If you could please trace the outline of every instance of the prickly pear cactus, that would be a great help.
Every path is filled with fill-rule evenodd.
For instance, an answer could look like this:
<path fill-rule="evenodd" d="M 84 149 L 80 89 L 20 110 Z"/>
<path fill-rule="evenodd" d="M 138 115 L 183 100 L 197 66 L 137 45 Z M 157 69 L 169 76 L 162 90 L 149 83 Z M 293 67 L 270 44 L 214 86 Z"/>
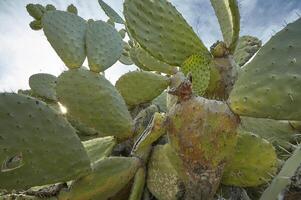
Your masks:
<path fill-rule="evenodd" d="M 18 93 L 0 93 L 0 199 L 103 200 L 204 200 L 238 199 L 250 200 L 249 196 L 254 200 L 300 199 L 300 120 L 300 76 L 301 18 L 290 24 L 274 36 L 261 48 L 261 42 L 253 36 L 239 36 L 240 24 L 239 6 L 237 0 L 211 0 L 223 37 L 223 41 L 217 41 L 208 50 L 194 31 L 169 0 L 124 0 L 123 18 L 109 6 L 108 1 L 97 0 L 109 19 L 86 20 L 79 16 L 77 8 L 72 4 L 62 11 L 52 5 L 28 4 L 26 8 L 33 21 L 29 22 L 31 29 L 38 31 L 42 29 L 52 47 L 68 68 L 57 77 L 47 74 L 34 74 L 29 80 L 30 90 L 19 90 Z M 121 75 L 114 87 L 105 76 L 109 68 L 118 61 L 126 65 L 136 65 L 138 70 Z M 89 69 L 82 65 L 87 56 Z"/>

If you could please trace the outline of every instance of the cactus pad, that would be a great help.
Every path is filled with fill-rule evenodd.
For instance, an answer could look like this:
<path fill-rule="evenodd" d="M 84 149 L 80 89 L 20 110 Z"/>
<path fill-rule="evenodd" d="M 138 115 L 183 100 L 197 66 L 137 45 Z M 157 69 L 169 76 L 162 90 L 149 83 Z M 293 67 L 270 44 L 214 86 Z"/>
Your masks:
<path fill-rule="evenodd" d="M 33 92 L 34 93 L 39 96 L 46 99 L 50 100 L 55 101 L 57 100 L 56 95 L 55 87 L 57 79 L 54 75 L 42 73 L 38 73 L 40 74 L 35 74 L 30 77 L 29 80 L 29 84 Z"/>
<path fill-rule="evenodd" d="M 153 73 L 149 72 L 144 72 L 135 71 L 124 74 L 122 77 L 121 75 L 120 79 L 116 82 L 116 87 L 117 89 L 123 97 L 127 105 L 132 106 L 151 101 L 156 97 L 162 93 L 168 86 L 170 81 L 167 77 Z"/>
<path fill-rule="evenodd" d="M 208 59 L 207 57 L 200 54 L 196 54 L 191 56 L 186 60 L 185 61 L 181 67 L 185 75 L 186 75 L 191 72 L 192 78 L 192 86 L 197 95 L 202 96 L 206 90 L 209 84 L 210 80 L 210 67 L 211 61 L 210 56 Z"/>
<path fill-rule="evenodd" d="M 124 24 L 124 21 L 116 11 L 115 11 L 107 4 L 102 0 L 98 0 L 99 3 L 101 7 L 104 11 L 107 16 L 116 23 L 123 24 Z"/>
<path fill-rule="evenodd" d="M 243 36 L 239 38 L 237 46 L 235 50 L 234 57 L 235 62 L 240 66 L 242 66 L 249 61 L 252 57 L 261 47 L 262 43 L 258 38 L 251 36 Z"/>
<path fill-rule="evenodd" d="M 70 191 L 62 191 L 59 196 L 59 200 L 81 200 L 85 199 L 94 200 L 106 200 L 113 196 L 125 186 L 134 176 L 136 172 L 140 165 L 140 162 L 137 158 L 113 157 L 101 159 L 95 166 L 93 172 L 89 175 L 77 180 L 72 183 Z"/>
<path fill-rule="evenodd" d="M 119 139 L 125 139 L 131 136 L 132 120 L 124 101 L 113 85 L 103 76 L 85 69 L 80 68 L 67 71 L 61 74 L 58 79 L 57 86 L 57 96 L 59 100 L 67 109 L 67 115 L 89 127 L 93 128 L 99 132 L 99 136 L 115 136 Z"/>
<path fill-rule="evenodd" d="M 182 16 L 170 2 L 165 0 L 126 0 L 124 3 L 124 13 L 126 20 L 128 30 L 133 38 L 141 45 L 143 49 L 147 50 L 151 55 L 160 60 L 174 66 L 179 66 L 190 56 L 195 53 L 202 52 L 205 54 L 209 54 L 209 52 L 195 33 Z"/>
<path fill-rule="evenodd" d="M 221 30 L 223 35 L 224 41 L 231 52 L 234 52 L 239 37 L 240 25 L 240 17 L 237 0 L 211 0 L 211 3 L 214 9 L 220 25 Z"/>
<path fill-rule="evenodd" d="M 282 120 L 301 120 L 301 113 L 298 108 L 301 103 L 301 75 L 300 77 L 301 71 L 301 18 L 288 25 L 274 36 L 259 50 L 254 59 L 245 66 L 241 72 L 235 85 L 230 95 L 230 106 L 233 111 L 234 112 L 240 115 L 261 118 L 268 118 Z"/>
<path fill-rule="evenodd" d="M 148 163 L 148 167 L 147 186 L 150 191 L 157 199 L 164 200 L 178 200 L 181 196 L 181 192 L 184 192 L 184 187 L 181 182 L 180 178 L 176 170 L 170 161 L 168 157 L 166 152 L 169 148 L 172 152 L 172 150 L 169 144 L 163 145 L 159 145 L 155 147 Z"/>
<path fill-rule="evenodd" d="M 81 143 L 74 130 L 62 115 L 60 115 L 41 101 L 30 97 L 11 93 L 2 93 L 0 96 L 0 125 L 1 129 L 0 144 L 0 184 L 1 189 L 5 189 L 9 190 L 16 189 L 27 189 L 33 186 L 49 184 L 66 181 L 85 175 L 90 169 L 90 161 Z"/>
<path fill-rule="evenodd" d="M 90 70 L 98 73 L 103 71 L 112 66 L 120 57 L 122 53 L 123 46 L 122 39 L 119 33 L 110 25 L 105 22 L 99 20 L 99 21 L 88 22 L 88 25 L 86 38 L 87 54 Z"/>
<path fill-rule="evenodd" d="M 42 19 L 42 23 L 44 32 L 48 40 L 58 55 L 62 60 L 68 68 L 76 68 L 81 67 L 86 57 L 85 42 L 86 28 L 86 24 L 85 20 L 78 16 L 74 14 L 68 12 L 60 11 L 49 11 L 44 14 Z"/>
<path fill-rule="evenodd" d="M 268 182 L 273 176 L 277 171 L 277 156 L 274 147 L 266 140 L 261 138 L 256 135 L 249 132 L 241 131 L 240 130 L 237 144 L 234 155 L 232 157 L 229 161 L 225 168 L 222 180 L 223 184 L 236 186 L 243 187 L 253 187 L 261 185 Z"/>

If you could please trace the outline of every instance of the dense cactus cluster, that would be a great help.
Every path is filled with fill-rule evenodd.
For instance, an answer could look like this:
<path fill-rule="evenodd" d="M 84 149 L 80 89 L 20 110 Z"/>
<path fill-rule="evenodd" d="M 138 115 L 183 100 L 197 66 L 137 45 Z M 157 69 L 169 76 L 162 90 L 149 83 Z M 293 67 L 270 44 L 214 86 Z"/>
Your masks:
<path fill-rule="evenodd" d="M 99 4 L 109 18 L 107 22 L 100 20 L 86 20 L 78 16 L 79 10 L 72 4 L 64 11 L 58 10 L 52 5 L 28 4 L 27 11 L 34 19 L 30 24 L 31 30 L 42 30 L 54 50 L 68 68 L 57 77 L 49 74 L 33 74 L 29 80 L 30 90 L 20 90 L 16 93 L 0 93 L 0 199 L 101 200 L 166 200 L 256 199 L 265 200 L 288 199 L 301 199 L 301 152 L 299 144 L 301 113 L 299 109 L 301 102 L 301 18 L 289 24 L 261 47 L 261 41 L 251 36 L 239 36 L 240 16 L 236 0 L 210 0 L 222 31 L 223 41 L 218 41 L 208 50 L 174 6 L 168 0 L 124 0 L 124 19 L 103 1 L 99 0 Z M 123 74 L 114 86 L 106 78 L 103 72 L 118 61 L 127 65 L 135 64 L 139 70 Z M 115 28 L 114 23 L 124 25 L 120 31 Z M 89 67 L 82 66 L 86 58 Z"/>

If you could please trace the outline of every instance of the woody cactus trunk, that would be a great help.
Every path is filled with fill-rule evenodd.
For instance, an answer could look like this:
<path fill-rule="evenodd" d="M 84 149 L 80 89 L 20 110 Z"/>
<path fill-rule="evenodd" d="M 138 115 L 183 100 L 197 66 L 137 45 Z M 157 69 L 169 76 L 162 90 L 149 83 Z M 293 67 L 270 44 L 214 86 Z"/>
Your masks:
<path fill-rule="evenodd" d="M 58 76 L 42 73 L 32 75 L 29 80 L 30 90 L 20 90 L 16 93 L 0 93 L 0 199 L 107 200 L 168 200 L 257 199 L 267 200 L 282 199 L 297 199 L 301 197 L 300 174 L 301 159 L 299 142 L 301 114 L 299 107 L 301 103 L 301 18 L 289 24 L 262 46 L 261 41 L 252 36 L 239 36 L 240 18 L 237 0 L 211 0 L 224 40 L 218 41 L 208 50 L 174 6 L 168 0 L 124 0 L 124 18 L 103 1 L 99 0 L 99 4 L 108 17 L 108 21 L 84 19 L 78 15 L 81 11 L 71 4 L 65 11 L 59 10 L 53 5 L 27 4 L 26 9 L 34 19 L 30 24 L 31 29 L 37 31 L 42 30 L 54 50 L 68 69 Z M 118 61 L 126 65 L 136 65 L 138 69 L 121 76 L 114 86 L 106 79 L 104 71 Z M 120 24 L 124 28 L 117 30 L 114 23 Z M 87 57 L 88 67 L 82 66 Z"/>

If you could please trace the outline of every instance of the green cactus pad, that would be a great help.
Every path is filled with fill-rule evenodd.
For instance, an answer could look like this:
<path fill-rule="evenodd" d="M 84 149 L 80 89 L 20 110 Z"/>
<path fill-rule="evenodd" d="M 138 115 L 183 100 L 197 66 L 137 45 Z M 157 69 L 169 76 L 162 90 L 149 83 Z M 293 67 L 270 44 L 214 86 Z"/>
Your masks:
<path fill-rule="evenodd" d="M 134 64 L 130 56 L 129 56 L 122 54 L 120 58 L 119 57 L 119 62 L 120 62 L 125 65 L 133 65 Z"/>
<path fill-rule="evenodd" d="M 249 61 L 252 57 L 261 47 L 262 43 L 258 38 L 251 36 L 243 36 L 239 38 L 237 46 L 234 53 L 234 59 L 236 63 L 240 66 L 242 66 Z"/>
<path fill-rule="evenodd" d="M 274 148 L 271 143 L 266 140 L 261 138 L 256 135 L 249 132 L 239 131 L 238 140 L 234 155 L 232 157 L 229 161 L 224 170 L 223 178 L 222 179 L 222 183 L 226 185 L 230 185 L 242 187 L 253 187 L 261 185 L 266 183 L 271 180 L 273 176 L 277 171 L 277 156 Z"/>
<path fill-rule="evenodd" d="M 130 53 L 131 57 L 134 57 L 133 61 L 135 62 L 135 66 L 136 65 L 140 68 L 147 71 L 156 71 L 168 74 L 174 74 L 177 70 L 172 66 L 157 59 L 152 56 L 146 51 L 140 47 L 135 47 L 130 50 Z"/>
<path fill-rule="evenodd" d="M 30 97 L 11 93 L 2 93 L 0 96 L 0 125 L 1 129 L 0 144 L 0 188 L 10 190 L 28 189 L 33 186 L 49 184 L 66 181 L 85 175 L 90 171 L 90 161 L 85 150 L 76 134 L 74 130 L 62 115 L 60 115 L 41 101 Z"/>
<path fill-rule="evenodd" d="M 164 91 L 152 101 L 152 104 L 154 104 L 158 106 L 159 107 L 159 111 L 161 112 L 165 112 L 166 114 L 167 110 L 167 93 L 168 92 Z"/>
<path fill-rule="evenodd" d="M 274 199 L 278 199 L 278 198 L 283 191 L 291 182 L 291 178 L 294 174 L 298 167 L 300 167 L 301 159 L 301 145 L 299 145 L 297 149 L 296 149 L 291 157 L 287 160 L 278 174 L 273 180 L 270 184 L 268 188 L 265 190 L 260 198 L 260 200 Z"/>
<path fill-rule="evenodd" d="M 131 193 L 129 198 L 127 199 L 130 200 L 141 200 L 144 191 L 145 181 L 146 173 L 146 169 L 142 167 L 137 170 L 134 180 L 133 185 L 131 189 Z"/>
<path fill-rule="evenodd" d="M 261 118 L 268 118 L 282 120 L 301 120 L 301 113 L 299 109 L 297 109 L 301 103 L 301 37 L 301 18 L 296 21 L 288 25 L 274 36 L 259 50 L 254 59 L 245 66 L 244 66 L 230 95 L 229 101 L 231 109 L 236 113 L 240 115 Z"/>
<path fill-rule="evenodd" d="M 109 137 L 97 138 L 93 139 L 83 142 L 83 146 L 84 146 L 89 157 L 91 162 L 92 167 L 93 166 L 102 159 L 110 155 L 113 149 L 113 148 L 116 144 L 116 140 L 111 136 L 107 136 Z"/>
<path fill-rule="evenodd" d="M 126 20 L 128 30 L 133 38 L 141 45 L 143 49 L 147 50 L 151 55 L 160 60 L 174 66 L 180 66 L 190 55 L 200 52 L 205 54 L 209 54 L 209 52 L 195 33 L 182 16 L 170 2 L 165 0 L 126 0 L 124 3 L 124 13 Z"/>
<path fill-rule="evenodd" d="M 231 52 L 234 52 L 239 37 L 240 25 L 240 17 L 237 0 L 211 0 L 211 3 L 214 9 L 220 25 L 221 30 L 223 35 L 224 41 Z"/>
<path fill-rule="evenodd" d="M 170 81 L 167 77 L 153 73 L 149 72 L 134 71 L 125 74 L 122 76 L 120 78 L 116 83 L 116 87 L 117 89 L 123 97 L 127 105 L 132 106 L 138 105 L 139 104 L 148 102 L 152 100 L 164 91 L 168 86 Z"/>
<path fill-rule="evenodd" d="M 116 11 L 115 11 L 107 4 L 102 0 L 98 0 L 99 3 L 101 7 L 104 11 L 107 16 L 116 23 L 123 24 L 124 24 L 124 21 Z"/>
<path fill-rule="evenodd" d="M 76 15 L 78 14 L 78 11 L 76 7 L 72 4 L 71 4 L 67 7 L 67 11 Z"/>
<path fill-rule="evenodd" d="M 41 21 L 39 20 L 35 20 L 31 22 L 30 23 L 29 25 L 32 30 L 37 30 L 35 31 L 40 30 L 43 28 L 42 25 Z"/>
<path fill-rule="evenodd" d="M 33 74 L 29 79 L 29 83 L 30 87 L 35 94 L 43 98 L 54 101 L 57 101 L 55 87 L 57 79 L 58 78 L 53 75 L 44 73 Z"/>
<path fill-rule="evenodd" d="M 77 180 L 73 182 L 71 186 L 70 191 L 62 191 L 59 196 L 59 200 L 89 200 L 106 200 L 111 197 L 112 197 L 126 185 L 134 176 L 137 170 L 140 166 L 140 162 L 137 158 L 125 157 L 109 157 L 101 160 L 96 164 L 93 172 L 89 175 Z"/>
<path fill-rule="evenodd" d="M 32 15 L 32 17 L 37 20 L 41 20 L 41 19 L 43 16 L 43 11 L 36 5 L 38 4 L 27 4 L 26 7 L 27 11 L 31 17 Z"/>
<path fill-rule="evenodd" d="M 44 32 L 48 40 L 58 55 L 62 60 L 68 68 L 76 68 L 81 67 L 86 57 L 85 41 L 86 29 L 86 24 L 85 20 L 78 16 L 74 14 L 68 12 L 60 11 L 49 11 L 45 13 L 42 19 L 42 23 Z"/>
<path fill-rule="evenodd" d="M 181 67 L 181 68 L 185 75 L 186 75 L 191 72 L 192 78 L 192 86 L 197 95 L 202 96 L 205 92 L 209 84 L 210 80 L 210 71 L 211 59 L 206 57 L 201 54 L 197 54 L 191 56 L 186 60 L 185 61 Z"/>
<path fill-rule="evenodd" d="M 181 181 L 179 176 L 176 170 L 170 161 L 168 157 L 166 152 L 168 149 L 172 150 L 169 144 L 163 145 L 158 145 L 154 147 L 152 154 L 148 163 L 147 187 L 150 191 L 157 199 L 162 200 L 178 200 L 181 196 L 181 192 L 185 192 L 183 186 L 181 188 Z"/>
<path fill-rule="evenodd" d="M 63 73 L 59 76 L 56 89 L 57 91 L 57 96 L 59 100 L 67 109 L 67 115 L 70 115 L 74 119 L 89 127 L 93 128 L 99 132 L 99 136 L 115 136 L 119 139 L 125 139 L 131 137 L 132 120 L 129 111 L 128 111 L 124 101 L 113 85 L 102 75 L 81 68 L 67 71 Z"/>
<path fill-rule="evenodd" d="M 123 40 L 125 38 L 126 34 L 126 30 L 124 29 L 122 29 L 118 31 L 119 33 Z"/>
<path fill-rule="evenodd" d="M 89 66 L 91 71 L 96 72 L 100 72 L 104 71 L 113 65 L 120 57 L 122 53 L 123 46 L 122 39 L 119 33 L 110 25 L 105 22 L 98 20 L 100 21 L 89 22 L 87 32 L 86 38 L 87 54 Z"/>
<path fill-rule="evenodd" d="M 295 135 L 298 134 L 298 131 L 294 130 L 291 125 L 292 124 L 287 121 L 282 121 L 269 119 L 261 118 L 241 117 L 241 128 L 246 131 L 251 132 L 267 140 L 276 146 L 280 145 L 281 147 L 288 148 L 291 146 L 290 142 L 294 142 L 295 140 Z"/>

